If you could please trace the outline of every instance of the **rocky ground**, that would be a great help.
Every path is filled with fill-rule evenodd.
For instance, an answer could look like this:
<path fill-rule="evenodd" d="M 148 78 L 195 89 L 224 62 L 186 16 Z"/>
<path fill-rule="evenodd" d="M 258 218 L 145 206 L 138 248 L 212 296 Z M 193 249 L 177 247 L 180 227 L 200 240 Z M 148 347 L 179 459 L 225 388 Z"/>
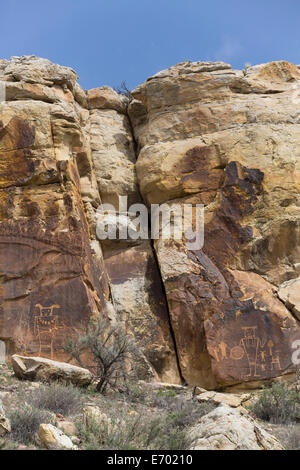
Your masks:
<path fill-rule="evenodd" d="M 122 393 L 110 390 L 104 395 L 97 393 L 93 383 L 86 388 L 72 387 L 57 383 L 34 382 L 17 378 L 11 366 L 3 364 L 0 368 L 0 405 L 0 445 L 2 450 L 13 449 L 19 450 L 32 449 L 68 449 L 72 450 L 105 449 L 125 450 L 140 449 L 169 449 L 173 450 L 192 449 L 258 449 L 265 450 L 298 448 L 300 437 L 300 425 L 274 425 L 259 420 L 248 410 L 258 393 L 247 394 L 243 393 L 236 394 L 208 392 L 203 389 L 166 384 L 139 382 L 135 384 L 129 384 L 128 390 Z"/>

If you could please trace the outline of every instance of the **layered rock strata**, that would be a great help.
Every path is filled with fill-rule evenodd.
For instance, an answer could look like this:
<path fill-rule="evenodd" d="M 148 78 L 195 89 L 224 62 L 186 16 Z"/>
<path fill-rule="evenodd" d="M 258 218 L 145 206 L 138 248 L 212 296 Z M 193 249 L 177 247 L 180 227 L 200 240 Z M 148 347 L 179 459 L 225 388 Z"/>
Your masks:
<path fill-rule="evenodd" d="M 241 384 L 247 388 L 295 370 L 292 358 L 294 340 L 300 339 L 296 288 L 300 272 L 299 245 L 299 211 L 300 73 L 297 66 L 283 61 L 249 67 L 242 71 L 232 70 L 230 65 L 220 62 L 185 62 L 151 77 L 126 97 L 107 87 L 84 91 L 79 87 L 75 71 L 32 56 L 0 61 L 0 86 L 5 88 L 5 101 L 0 103 L 0 337 L 8 355 L 17 352 L 65 360 L 64 345 L 67 336 L 73 336 L 93 318 L 103 315 L 122 321 L 139 346 L 140 354 L 136 361 L 141 378 L 194 385 L 214 389 Z M 182 207 L 186 204 L 204 204 L 205 224 L 203 249 L 191 250 L 184 239 L 98 240 L 95 221 L 106 203 L 118 207 L 119 196 L 127 197 L 128 204 L 167 204 Z M 126 225 L 132 215 L 122 211 L 111 216 Z"/>

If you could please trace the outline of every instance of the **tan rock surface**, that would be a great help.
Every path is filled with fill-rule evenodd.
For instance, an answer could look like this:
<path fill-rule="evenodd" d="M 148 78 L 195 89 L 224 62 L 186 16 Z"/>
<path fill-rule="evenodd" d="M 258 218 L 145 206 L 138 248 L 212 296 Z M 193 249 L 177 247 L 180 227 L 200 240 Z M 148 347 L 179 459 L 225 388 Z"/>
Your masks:
<path fill-rule="evenodd" d="M 33 57 L 13 58 L 5 64 L 1 71 L 1 79 L 7 86 L 7 101 L 0 104 L 0 258 L 1 284 L 1 339 L 5 342 L 7 355 L 20 351 L 26 355 L 41 355 L 58 359 L 65 359 L 64 347 L 67 337 L 71 337 L 94 316 L 104 311 L 106 300 L 109 295 L 107 277 L 101 265 L 101 259 L 95 260 L 90 245 L 88 224 L 80 192 L 80 176 L 77 163 L 84 145 L 81 114 L 73 96 L 73 92 L 77 76 L 71 69 L 53 64 L 46 60 Z"/>
<path fill-rule="evenodd" d="M 233 408 L 236 408 L 240 406 L 250 398 L 250 394 L 243 394 L 239 395 L 227 393 L 220 393 L 212 391 L 206 391 L 197 395 L 197 400 L 201 403 L 207 402 L 212 403 L 219 405 L 220 404 L 227 405 Z"/>
<path fill-rule="evenodd" d="M 179 374 L 173 340 L 170 330 L 166 300 L 164 295 L 159 272 L 151 245 L 148 240 L 107 240 L 101 241 L 106 269 L 111 283 L 110 285 L 113 303 L 116 313 L 116 318 L 125 322 L 128 332 L 135 335 L 138 344 L 142 350 L 142 354 L 135 358 L 135 366 L 141 379 L 156 379 L 166 381 L 177 382 L 181 381 Z M 106 88 L 97 90 L 108 100 L 90 111 L 90 140 L 96 178 L 102 203 L 111 204 L 116 210 L 116 215 L 108 215 L 105 219 L 107 223 L 114 223 L 118 217 L 117 227 L 131 225 L 129 213 L 119 213 L 119 196 L 127 197 L 127 210 L 133 204 L 142 202 L 137 181 L 135 163 L 136 159 L 133 139 L 129 119 L 111 98 L 125 101 L 112 90 Z"/>
<path fill-rule="evenodd" d="M 86 92 L 87 98 L 88 108 L 92 110 L 95 109 L 108 109 L 115 110 L 119 112 L 124 114 L 126 113 L 127 103 L 128 101 L 125 96 L 119 94 L 114 90 L 110 87 L 106 86 L 101 87 L 89 90 Z"/>
<path fill-rule="evenodd" d="M 199 385 L 209 389 L 241 382 L 257 382 L 293 370 L 291 344 L 299 335 L 299 326 L 291 313 L 276 297 L 277 288 L 281 283 L 299 275 L 299 129 L 299 117 L 296 110 L 300 94 L 300 70 L 292 64 L 282 61 L 247 68 L 243 71 L 231 70 L 230 66 L 220 63 L 182 63 L 151 77 L 132 92 L 134 99 L 128 107 L 139 149 L 137 173 L 142 195 L 149 205 L 153 203 L 184 204 L 205 204 L 205 242 L 201 251 L 189 251 L 182 240 L 157 240 L 154 244 L 167 296 L 170 315 L 182 375 L 189 384 Z"/>
<path fill-rule="evenodd" d="M 214 410 L 203 417 L 190 431 L 189 436 L 193 441 L 191 448 L 193 450 L 283 450 L 283 448 L 277 439 L 263 429 L 242 407 L 238 408 L 233 408 L 226 405 L 221 405 Z"/>

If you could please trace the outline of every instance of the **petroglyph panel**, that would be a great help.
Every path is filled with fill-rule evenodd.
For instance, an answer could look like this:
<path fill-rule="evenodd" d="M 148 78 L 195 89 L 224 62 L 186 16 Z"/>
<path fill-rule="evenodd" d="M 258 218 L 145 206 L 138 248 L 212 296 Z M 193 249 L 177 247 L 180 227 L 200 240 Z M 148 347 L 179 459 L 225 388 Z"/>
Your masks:
<path fill-rule="evenodd" d="M 213 371 L 219 381 L 225 382 L 256 381 L 280 375 L 292 368 L 291 357 L 291 335 L 289 329 L 290 325 L 286 325 L 287 329 L 283 329 L 279 318 L 273 313 L 255 309 L 246 311 L 237 317 L 235 313 L 224 315 L 216 315 L 210 320 L 205 322 L 205 327 L 207 338 L 208 351 L 211 357 Z"/>
<path fill-rule="evenodd" d="M 77 330 L 86 325 L 91 317 L 97 311 L 96 302 L 98 298 L 90 292 L 87 275 L 85 271 L 86 257 L 77 252 L 75 244 L 64 247 L 60 244 L 50 243 L 18 237 L 0 237 L 0 247 L 1 301 L 0 320 L 1 336 L 13 338 L 16 350 L 26 355 L 40 355 L 51 358 L 63 358 L 66 339 L 75 335 Z"/>

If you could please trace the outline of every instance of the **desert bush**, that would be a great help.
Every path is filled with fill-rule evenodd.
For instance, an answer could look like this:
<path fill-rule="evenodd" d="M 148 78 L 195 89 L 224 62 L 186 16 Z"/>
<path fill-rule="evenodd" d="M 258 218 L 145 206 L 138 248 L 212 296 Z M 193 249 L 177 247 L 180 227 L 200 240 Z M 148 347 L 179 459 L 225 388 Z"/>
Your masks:
<path fill-rule="evenodd" d="M 251 410 L 257 418 L 277 424 L 285 424 L 297 422 L 300 418 L 300 394 L 296 387 L 297 386 L 290 386 L 285 383 L 273 383 L 271 387 L 263 391 L 255 403 L 251 406 Z"/>
<path fill-rule="evenodd" d="M 17 409 L 13 410 L 8 416 L 10 420 L 11 424 L 11 432 L 9 436 L 12 440 L 22 444 L 33 444 L 35 434 L 38 430 L 40 424 L 45 423 L 51 422 L 51 418 L 50 414 L 43 410 L 41 410 L 23 403 L 23 405 Z"/>
<path fill-rule="evenodd" d="M 129 382 L 128 381 L 125 395 L 123 395 L 125 401 L 129 401 L 131 403 L 139 403 L 143 404 L 146 402 L 148 395 L 147 389 L 142 385 L 135 383 Z"/>
<path fill-rule="evenodd" d="M 172 419 L 167 419 L 162 415 L 158 415 L 148 416 L 144 414 L 140 414 L 133 416 L 123 413 L 117 418 L 111 418 L 111 424 L 105 429 L 94 421 L 90 421 L 86 427 L 78 425 L 81 439 L 86 450 L 98 449 L 105 450 L 181 450 L 188 449 L 191 443 L 187 437 L 185 430 L 173 424 Z"/>
<path fill-rule="evenodd" d="M 52 384 L 48 386 L 43 386 L 31 392 L 31 394 L 27 397 L 27 401 L 35 407 L 35 408 L 48 410 L 57 414 L 59 413 L 65 416 L 75 413 L 81 409 L 82 401 L 82 397 L 80 391 L 71 386 L 66 386 L 56 383 L 58 384 Z"/>
<path fill-rule="evenodd" d="M 288 450 L 300 450 L 300 427 L 298 426 L 291 426 L 287 428 L 286 427 L 284 434 L 284 435 L 281 440 L 284 447 Z"/>
<path fill-rule="evenodd" d="M 216 405 L 209 403 L 200 403 L 192 401 L 188 401 L 178 398 L 174 400 L 174 401 L 169 408 L 169 417 L 172 421 L 173 425 L 183 428 L 194 425 L 202 417 L 210 412 L 215 409 Z"/>
<path fill-rule="evenodd" d="M 96 364 L 96 369 L 95 374 L 97 381 L 96 390 L 104 394 L 108 386 L 114 389 L 120 387 L 120 384 L 126 385 L 130 377 L 132 377 L 134 371 L 129 366 L 131 354 L 137 353 L 136 347 L 132 339 L 126 333 L 123 326 L 119 323 L 111 325 L 109 321 L 102 318 L 97 322 L 92 322 L 84 334 L 79 334 L 76 341 L 69 339 L 65 349 L 79 364 L 81 367 L 85 367 L 82 358 L 83 353 L 87 352 L 91 353 Z"/>
<path fill-rule="evenodd" d="M 78 427 L 80 430 L 82 443 L 86 449 L 125 450 L 184 450 L 189 448 L 192 444 L 187 432 L 190 426 L 194 425 L 200 418 L 214 409 L 215 405 L 205 403 L 201 404 L 192 400 L 188 400 L 186 396 L 162 396 L 156 392 L 155 395 L 150 393 L 146 398 L 147 411 L 145 412 L 130 409 L 126 401 L 126 394 L 124 394 L 125 404 L 123 406 L 119 400 L 117 408 L 116 406 L 107 410 L 110 421 L 108 425 L 100 425 L 95 422 L 89 420 L 86 426 L 79 423 Z M 142 387 L 137 387 L 137 398 L 140 402 L 140 395 Z M 155 406 L 158 410 L 149 411 L 149 406 L 153 406 L 153 401 L 155 401 Z"/>

